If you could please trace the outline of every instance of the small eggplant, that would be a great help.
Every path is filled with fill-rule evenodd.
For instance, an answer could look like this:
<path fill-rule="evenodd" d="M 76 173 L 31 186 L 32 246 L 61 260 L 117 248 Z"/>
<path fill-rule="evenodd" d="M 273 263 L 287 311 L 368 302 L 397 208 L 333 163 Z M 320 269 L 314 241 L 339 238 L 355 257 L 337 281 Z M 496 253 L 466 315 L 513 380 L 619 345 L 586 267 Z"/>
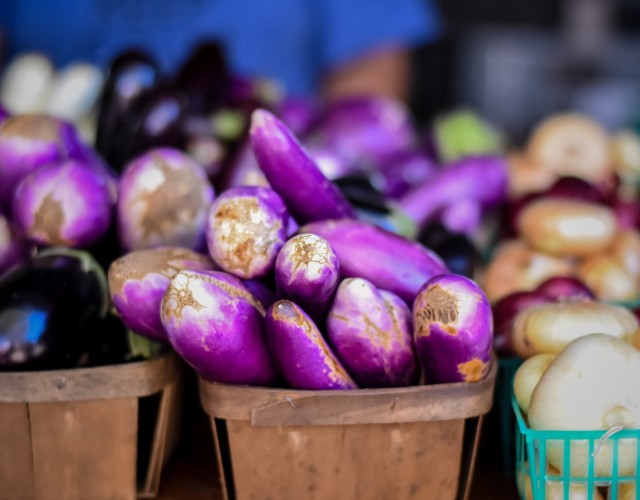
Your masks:
<path fill-rule="evenodd" d="M 276 192 L 268 188 L 249 186 L 228 189 L 218 197 L 211 207 L 207 221 L 206 234 L 209 252 L 214 261 L 225 271 L 244 279 L 259 278 L 268 274 L 273 268 L 277 255 L 287 238 L 288 214 L 285 205 Z"/>
<path fill-rule="evenodd" d="M 476 284 L 465 277 L 450 274 L 437 276 L 424 284 L 414 302 L 413 309 L 414 338 L 417 351 L 427 382 L 432 383 L 479 382 L 487 375 L 491 358 L 493 326 L 491 308 L 486 296 Z"/>
<path fill-rule="evenodd" d="M 120 171 L 125 161 L 121 152 L 122 147 L 129 139 L 132 132 L 131 123 L 135 119 L 141 99 L 145 95 L 160 81 L 160 72 L 156 63 L 148 55 L 135 51 L 130 51 L 120 55 L 111 64 L 106 82 L 104 86 L 99 108 L 96 139 L 96 147 L 99 153 L 112 165 Z"/>
<path fill-rule="evenodd" d="M 437 173 L 437 166 L 434 161 L 429 158 L 424 154 L 414 150 L 403 150 L 386 159 L 383 164 L 373 175 L 375 183 L 388 198 L 393 199 L 399 199 L 414 187 L 423 184 L 430 178 Z"/>
<path fill-rule="evenodd" d="M 172 280 L 162 302 L 161 318 L 171 345 L 189 364 L 207 380 L 226 383 L 256 385 L 272 385 L 277 377 L 266 346 L 262 328 L 262 323 L 265 311 L 262 305 L 238 279 L 225 273 L 212 271 L 207 272 L 181 271 Z"/>
<path fill-rule="evenodd" d="M 253 113 L 250 133 L 251 145 L 260 166 L 271 186 L 282 198 L 296 220 L 301 223 L 334 218 L 354 217 L 354 211 L 335 185 L 324 176 L 291 132 L 276 117 L 266 110 L 260 109 Z"/>
<path fill-rule="evenodd" d="M 49 249 L 19 265 L 14 267 L 0 278 L 0 370 L 69 368 L 74 366 L 89 344 L 91 332 L 86 328 L 95 317 L 103 317 L 107 313 L 109 301 L 105 275 L 102 270 L 88 253 L 64 249 Z"/>
<path fill-rule="evenodd" d="M 467 157 L 445 168 L 411 191 L 399 200 L 399 207 L 420 226 L 423 227 L 444 209 L 450 205 L 460 201 L 474 201 L 484 207 L 495 205 L 506 200 L 507 190 L 507 163 L 502 157 Z"/>
<path fill-rule="evenodd" d="M 6 120 L 0 124 L 0 202 L 10 203 L 17 184 L 26 176 L 41 166 L 64 159 L 64 152 L 60 142 L 60 122 L 55 119 L 42 115 L 20 115 Z"/>
<path fill-rule="evenodd" d="M 415 381 L 417 366 L 413 345 L 413 338 L 411 328 L 411 314 L 406 304 L 394 294 L 378 289 L 368 281 L 360 278 L 344 279 L 339 287 L 327 320 L 327 336 L 337 355 L 361 387 L 373 388 L 406 386 Z"/>
<path fill-rule="evenodd" d="M 124 324 L 135 333 L 155 341 L 166 342 L 166 333 L 160 319 L 160 305 L 171 279 L 182 270 L 200 271 L 213 269 L 214 265 L 209 258 L 187 249 L 177 248 L 159 248 L 132 252 L 113 262 L 109 269 L 108 275 L 110 292 L 115 308 Z"/>
<path fill-rule="evenodd" d="M 11 117 L 10 113 L 1 105 L 0 106 L 0 123 Z"/>
<path fill-rule="evenodd" d="M 436 254 L 421 245 L 380 228 L 357 220 L 345 219 L 315 222 L 302 227 L 300 231 L 315 234 L 327 240 L 338 257 L 341 275 L 345 277 L 358 277 L 370 280 L 376 287 L 395 293 L 408 303 L 412 303 L 421 286 L 433 276 L 448 272 L 445 264 Z"/>
<path fill-rule="evenodd" d="M 315 119 L 317 114 L 316 103 L 310 99 L 298 97 L 287 97 L 279 104 L 277 115 L 295 135 L 300 137 L 305 135 Z"/>
<path fill-rule="evenodd" d="M 430 222 L 419 235 L 418 241 L 432 250 L 441 257 L 451 272 L 471 278 L 478 272 L 482 264 L 482 260 L 479 252 L 472 242 L 464 235 L 450 233 L 448 229 L 440 222 Z"/>
<path fill-rule="evenodd" d="M 302 233 L 293 237 L 286 242 L 278 254 L 275 267 L 275 276 L 278 290 L 281 295 L 290 299 L 300 306 L 312 317 L 319 318 L 328 310 L 339 282 L 339 266 L 337 256 L 327 241 L 314 234 Z"/>
<path fill-rule="evenodd" d="M 132 161 L 126 168 L 121 180 L 117 206 L 119 231 L 122 244 L 127 250 L 153 248 L 164 246 L 177 246 L 198 250 L 204 247 L 205 240 L 204 236 L 207 214 L 215 193 L 207 178 L 203 168 L 180 151 L 169 148 L 154 149 Z"/>
<path fill-rule="evenodd" d="M 357 389 L 356 385 L 324 339 L 316 324 L 299 306 L 288 300 L 280 300 L 272 305 L 267 312 L 266 321 L 267 340 L 270 352 L 281 374 L 293 389 L 318 390 L 332 390 Z"/>
<path fill-rule="evenodd" d="M 17 188 L 14 197 L 13 212 L 16 222 L 28 239 L 42 245 L 53 246 L 84 247 L 96 241 L 105 234 L 110 225 L 112 213 L 112 200 L 106 178 L 79 162 L 69 160 L 45 166 L 24 178 Z"/>
<path fill-rule="evenodd" d="M 259 280 L 254 279 L 250 280 L 243 280 L 244 285 L 251 293 L 263 306 L 265 310 L 269 308 L 276 300 L 275 295 L 271 288 L 261 281 Z"/>
<path fill-rule="evenodd" d="M 32 250 L 31 246 L 12 226 L 8 218 L 0 213 L 0 275 L 8 269 L 15 265 L 20 263 L 28 258 Z"/>

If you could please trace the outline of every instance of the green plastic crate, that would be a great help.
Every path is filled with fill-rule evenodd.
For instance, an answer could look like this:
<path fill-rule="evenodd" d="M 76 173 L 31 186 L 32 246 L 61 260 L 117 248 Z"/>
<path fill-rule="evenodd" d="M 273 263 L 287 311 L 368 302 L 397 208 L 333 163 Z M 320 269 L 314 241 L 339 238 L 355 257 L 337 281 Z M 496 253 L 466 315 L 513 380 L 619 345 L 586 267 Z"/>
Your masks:
<path fill-rule="evenodd" d="M 505 474 L 513 474 L 515 471 L 515 432 L 516 422 L 511 405 L 513 382 L 516 371 L 523 362 L 521 358 L 514 357 L 498 359 L 498 372 L 495 390 L 495 399 L 497 406 L 497 414 L 500 431 L 500 441 L 502 460 L 502 469 Z"/>
<path fill-rule="evenodd" d="M 529 429 L 514 397 L 512 397 L 512 407 L 517 419 L 516 440 L 516 461 L 518 490 L 522 499 L 525 499 L 525 472 L 531 479 L 531 485 L 534 500 L 542 500 L 546 498 L 547 483 L 562 483 L 564 500 L 570 500 L 570 484 L 584 484 L 587 488 L 587 500 L 594 500 L 594 487 L 608 487 L 608 496 L 603 494 L 604 499 L 619 500 L 619 485 L 636 483 L 636 500 L 640 500 L 640 429 L 624 429 L 606 438 L 607 446 L 611 443 L 613 458 L 611 475 L 605 476 L 596 476 L 594 472 L 595 463 L 594 452 L 607 431 L 542 431 Z M 636 472 L 634 476 L 623 476 L 618 473 L 618 456 L 620 444 L 624 439 L 624 446 L 632 446 L 635 439 L 636 455 Z M 576 444 L 586 448 L 588 452 L 587 473 L 583 475 L 571 475 L 569 468 L 571 461 L 571 453 L 575 451 Z M 556 474 L 547 472 L 547 448 L 557 444 L 562 441 L 564 472 Z"/>

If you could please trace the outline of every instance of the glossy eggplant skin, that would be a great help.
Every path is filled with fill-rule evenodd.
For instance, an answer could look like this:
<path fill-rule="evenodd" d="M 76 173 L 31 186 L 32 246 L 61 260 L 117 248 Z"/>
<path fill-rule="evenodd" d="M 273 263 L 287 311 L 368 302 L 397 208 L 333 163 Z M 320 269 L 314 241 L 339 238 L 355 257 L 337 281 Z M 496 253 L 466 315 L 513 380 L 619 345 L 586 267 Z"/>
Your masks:
<path fill-rule="evenodd" d="M 0 370 L 25 370 L 69 368 L 75 366 L 90 344 L 90 332 L 84 331 L 92 321 L 105 315 L 108 307 L 108 294 L 104 274 L 97 264 L 86 253 L 61 249 L 51 249 L 13 268 L 0 278 Z"/>

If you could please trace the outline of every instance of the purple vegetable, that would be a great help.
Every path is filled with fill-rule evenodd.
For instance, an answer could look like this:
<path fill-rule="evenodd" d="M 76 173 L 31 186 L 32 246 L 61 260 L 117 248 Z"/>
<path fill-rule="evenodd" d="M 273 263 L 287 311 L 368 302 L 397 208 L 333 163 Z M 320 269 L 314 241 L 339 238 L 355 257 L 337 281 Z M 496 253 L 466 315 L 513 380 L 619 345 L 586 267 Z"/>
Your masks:
<path fill-rule="evenodd" d="M 433 276 L 447 272 L 446 266 L 438 256 L 420 244 L 408 240 L 378 227 L 360 221 L 344 219 L 340 220 L 316 222 L 303 227 L 300 231 L 316 234 L 327 240 L 338 257 L 341 275 L 345 277 L 359 277 L 369 280 L 377 287 L 395 293 L 408 303 L 412 303 L 421 286 Z"/>
<path fill-rule="evenodd" d="M 155 341 L 167 341 L 166 334 L 160 318 L 160 308 L 162 299 L 172 278 L 182 270 L 211 270 L 214 266 L 208 257 L 183 248 L 160 248 L 132 252 L 114 261 L 110 267 L 108 275 L 110 292 L 113 303 L 123 323 L 133 332 Z"/>
<path fill-rule="evenodd" d="M 437 165 L 425 155 L 417 151 L 411 150 L 404 150 L 399 152 L 387 159 L 377 172 L 373 173 L 373 180 L 377 187 L 388 197 L 394 199 L 399 198 L 405 194 L 413 187 L 424 183 L 437 173 Z"/>
<path fill-rule="evenodd" d="M 279 117 L 287 126 L 292 132 L 298 136 L 304 135 L 315 119 L 317 110 L 314 102 L 311 99 L 287 97 L 280 105 L 277 113 Z"/>
<path fill-rule="evenodd" d="M 353 209 L 334 184 L 325 177 L 302 147 L 295 137 L 276 117 L 266 110 L 258 109 L 253 114 L 250 134 L 251 144 L 257 160 L 271 186 L 280 195 L 295 218 L 301 223 L 333 218 L 354 217 Z"/>
<path fill-rule="evenodd" d="M 9 268 L 25 260 L 27 260 L 31 252 L 31 247 L 15 230 L 11 225 L 8 219 L 0 213 L 0 275 Z"/>
<path fill-rule="evenodd" d="M 214 197 L 214 192 L 202 167 L 180 151 L 168 148 L 161 148 L 152 150 L 136 159 L 127 166 L 121 180 L 117 207 L 120 238 L 123 245 L 127 250 L 151 248 L 166 246 L 177 246 L 198 250 L 204 247 L 205 240 L 204 236 L 207 214 Z"/>
<path fill-rule="evenodd" d="M 413 347 L 410 312 L 407 306 L 400 298 L 389 292 L 379 290 L 367 280 L 356 278 L 342 280 L 327 319 L 327 336 L 339 358 L 357 381 L 360 387 L 395 387 L 411 385 L 415 378 L 417 365 Z"/>
<path fill-rule="evenodd" d="M 324 176 L 328 179 L 333 181 L 335 179 L 351 175 L 360 171 L 360 167 L 355 165 L 349 164 L 333 152 L 331 150 L 311 147 L 306 150 Z"/>
<path fill-rule="evenodd" d="M 536 290 L 539 294 L 543 294 L 553 300 L 595 300 L 596 298 L 592 290 L 581 281 L 576 278 L 567 276 L 561 276 L 548 279 L 538 286 Z"/>
<path fill-rule="evenodd" d="M 223 172 L 222 178 L 220 183 L 223 191 L 234 187 L 258 185 L 257 186 L 269 187 L 269 184 L 256 160 L 255 155 L 247 142 L 239 151 L 231 164 L 227 170 Z"/>
<path fill-rule="evenodd" d="M 475 200 L 467 200 L 461 199 L 447 206 L 443 211 L 440 218 L 445 227 L 454 234 L 461 234 L 472 235 L 481 227 L 482 221 L 482 206 Z"/>
<path fill-rule="evenodd" d="M 221 194 L 211 206 L 206 227 L 206 233 L 209 252 L 214 261 L 224 270 L 236 276 L 246 279 L 263 277 L 273 269 L 277 255 L 287 238 L 288 214 L 282 199 L 271 189 L 262 187 L 247 186 L 230 189 Z"/>
<path fill-rule="evenodd" d="M 266 346 L 262 329 L 262 323 L 265 312 L 264 308 L 238 279 L 223 272 L 209 271 L 181 271 L 172 280 L 162 301 L 161 319 L 171 345 L 192 367 L 208 380 L 225 383 L 259 385 L 270 385 L 275 381 L 276 375 Z"/>
<path fill-rule="evenodd" d="M 11 117 L 10 113 L 2 106 L 0 104 L 0 123 Z"/>
<path fill-rule="evenodd" d="M 327 311 L 339 283 L 339 266 L 337 256 L 327 241 L 314 234 L 303 233 L 289 239 L 282 248 L 277 257 L 275 269 L 275 276 L 278 289 L 281 295 L 290 299 L 300 306 L 311 316 L 317 318 Z"/>
<path fill-rule="evenodd" d="M 401 102 L 382 97 L 360 97 L 339 100 L 329 104 L 310 133 L 309 144 L 322 147 L 335 153 L 347 163 L 352 165 L 363 164 L 376 168 L 384 164 L 389 157 L 412 147 L 416 141 L 410 115 L 405 105 Z"/>
<path fill-rule="evenodd" d="M 21 180 L 40 166 L 60 160 L 64 158 L 64 153 L 60 138 L 60 122 L 53 118 L 42 115 L 21 115 L 3 121 L 0 125 L 0 200 L 10 204 L 15 189 Z"/>
<path fill-rule="evenodd" d="M 314 322 L 299 306 L 288 300 L 280 300 L 271 306 L 267 312 L 266 321 L 267 340 L 271 354 L 277 365 L 282 375 L 293 389 L 324 390 L 357 389 L 356 385 L 334 354 Z"/>
<path fill-rule="evenodd" d="M 242 280 L 245 286 L 258 301 L 264 306 L 265 310 L 269 308 L 275 301 L 275 294 L 266 284 L 259 280 Z"/>
<path fill-rule="evenodd" d="M 445 168 L 424 183 L 408 193 L 399 201 L 400 208 L 421 227 L 425 225 L 447 207 L 459 201 L 474 201 L 483 206 L 489 206 L 505 201 L 507 192 L 507 163 L 502 157 L 467 157 Z"/>
<path fill-rule="evenodd" d="M 40 168 L 22 180 L 15 192 L 13 207 L 13 213 L 16 222 L 27 238 L 39 244 L 51 246 L 83 247 L 95 242 L 105 234 L 109 227 L 112 215 L 112 201 L 106 178 L 79 162 L 68 160 Z"/>
<path fill-rule="evenodd" d="M 491 356 L 493 323 L 490 304 L 481 289 L 470 279 L 458 275 L 448 274 L 434 277 L 423 286 L 413 305 L 414 340 L 419 358 L 427 381 L 431 383 L 476 382 L 480 381 L 487 375 Z"/>

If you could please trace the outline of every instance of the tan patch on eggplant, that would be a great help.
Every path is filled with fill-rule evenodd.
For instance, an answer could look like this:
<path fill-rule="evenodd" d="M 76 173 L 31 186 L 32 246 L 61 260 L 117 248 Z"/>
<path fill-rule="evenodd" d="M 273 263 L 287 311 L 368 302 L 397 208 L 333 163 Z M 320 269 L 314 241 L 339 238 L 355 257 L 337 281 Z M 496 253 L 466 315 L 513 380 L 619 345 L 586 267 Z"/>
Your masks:
<path fill-rule="evenodd" d="M 112 295 L 121 293 L 125 283 L 130 280 L 143 280 L 148 274 L 156 273 L 170 279 L 184 269 L 190 269 L 189 262 L 195 263 L 206 269 L 213 269 L 213 264 L 209 258 L 205 256 L 184 248 L 161 248 L 159 249 L 144 250 L 132 252 L 114 261 L 110 267 L 108 275 L 110 288 Z"/>
<path fill-rule="evenodd" d="M 59 123 L 52 118 L 40 115 L 25 114 L 7 119 L 0 127 L 3 137 L 8 138 L 20 137 L 28 139 L 39 139 L 48 142 L 59 142 Z"/>
<path fill-rule="evenodd" d="M 214 278 L 210 276 L 202 275 L 198 275 L 198 279 L 211 283 L 221 289 L 233 298 L 239 298 L 248 301 L 263 317 L 266 315 L 266 311 L 262 303 L 255 298 L 250 292 L 236 287 L 226 282 Z"/>
<path fill-rule="evenodd" d="M 62 236 L 62 232 L 65 222 L 65 214 L 61 202 L 53 198 L 53 193 L 48 193 L 44 198 L 34 215 L 34 223 L 29 230 L 30 235 L 34 236 L 45 235 L 49 244 L 72 246 L 70 242 Z"/>
<path fill-rule="evenodd" d="M 469 383 L 477 382 L 481 381 L 485 376 L 489 365 L 478 358 L 474 358 L 469 361 L 458 365 L 458 372 L 465 377 L 465 382 L 471 382 Z"/>
<path fill-rule="evenodd" d="M 315 235 L 309 234 L 302 234 L 295 237 L 293 242 L 295 246 L 290 257 L 294 263 L 294 273 L 302 266 L 307 267 L 311 262 L 316 263 L 321 266 L 330 263 L 330 248 L 328 243 L 324 240 Z M 321 274 L 321 269 L 318 269 L 318 274 Z"/>
<path fill-rule="evenodd" d="M 417 312 L 417 322 L 416 327 L 421 335 L 428 336 L 430 332 L 428 327 L 431 323 L 438 322 L 442 324 L 445 331 L 452 335 L 457 335 L 457 329 L 452 324 L 457 324 L 459 317 L 458 301 L 454 295 L 438 285 L 434 285 L 427 290 L 422 300 L 423 306 Z"/>
<path fill-rule="evenodd" d="M 142 231 L 142 243 L 146 244 L 153 235 L 163 236 L 173 231 L 175 227 L 179 226 L 189 220 L 193 219 L 204 206 L 204 201 L 202 191 L 202 184 L 203 180 L 188 169 L 171 168 L 161 155 L 154 154 L 152 156 L 155 167 L 161 171 L 165 179 L 163 183 L 154 191 L 141 194 L 133 203 L 141 201 L 145 203 L 145 210 L 140 223 L 140 227 Z"/>

